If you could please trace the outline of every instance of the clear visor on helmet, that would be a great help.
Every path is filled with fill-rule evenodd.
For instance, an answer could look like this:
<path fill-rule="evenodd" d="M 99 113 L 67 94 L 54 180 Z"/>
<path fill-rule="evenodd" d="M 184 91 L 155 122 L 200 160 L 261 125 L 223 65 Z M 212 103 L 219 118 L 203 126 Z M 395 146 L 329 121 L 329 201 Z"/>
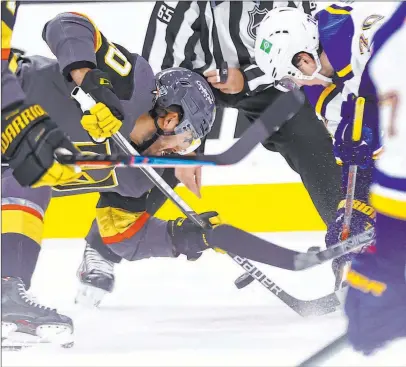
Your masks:
<path fill-rule="evenodd" d="M 175 135 L 164 136 L 163 141 L 168 148 L 168 149 L 172 149 L 174 153 L 185 154 L 189 153 L 193 151 L 200 145 L 200 139 L 195 139 L 194 135 L 191 130 L 184 130 L 183 132 L 177 133 L 175 128 Z M 199 141 L 199 143 L 197 146 L 197 141 Z"/>
<path fill-rule="evenodd" d="M 186 155 L 191 153 L 195 151 L 201 144 L 201 139 L 193 139 L 189 146 L 189 147 L 186 148 L 181 150 L 175 152 L 181 155 Z"/>
<path fill-rule="evenodd" d="M 201 140 L 199 135 L 196 131 L 194 127 L 188 120 L 185 120 L 176 126 L 174 132 L 176 134 L 171 136 L 175 138 L 173 142 L 177 145 L 176 153 L 183 155 L 189 154 L 197 149 L 201 144 Z"/>
<path fill-rule="evenodd" d="M 158 155 L 171 154 L 175 153 L 183 155 L 188 154 L 196 150 L 201 144 L 201 139 L 195 139 L 191 131 L 186 129 L 185 131 L 172 135 L 160 135 L 156 141 L 143 153 L 146 155 Z"/>
<path fill-rule="evenodd" d="M 185 118 L 175 127 L 174 132 L 177 135 L 183 134 L 186 132 L 187 132 L 195 139 L 201 138 L 191 122 L 187 119 Z"/>

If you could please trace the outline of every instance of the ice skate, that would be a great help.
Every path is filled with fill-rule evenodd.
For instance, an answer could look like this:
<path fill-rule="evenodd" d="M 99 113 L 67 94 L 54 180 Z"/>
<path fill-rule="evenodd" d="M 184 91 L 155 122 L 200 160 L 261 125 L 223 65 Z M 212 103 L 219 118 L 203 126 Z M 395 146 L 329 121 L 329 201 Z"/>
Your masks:
<path fill-rule="evenodd" d="M 84 253 L 82 263 L 81 263 L 77 273 L 80 283 L 78 293 L 74 302 L 87 307 L 98 307 L 105 295 L 112 292 L 114 285 L 115 278 L 114 277 L 114 265 L 111 261 L 104 259 L 98 251 L 92 248 L 87 243 Z"/>
<path fill-rule="evenodd" d="M 2 350 L 19 349 L 31 346 L 38 343 L 48 343 L 57 344 L 66 348 L 73 346 L 73 322 L 69 317 L 59 314 L 56 309 L 50 308 L 37 303 L 33 297 L 26 291 L 24 283 L 19 278 L 5 277 L 2 280 Z"/>

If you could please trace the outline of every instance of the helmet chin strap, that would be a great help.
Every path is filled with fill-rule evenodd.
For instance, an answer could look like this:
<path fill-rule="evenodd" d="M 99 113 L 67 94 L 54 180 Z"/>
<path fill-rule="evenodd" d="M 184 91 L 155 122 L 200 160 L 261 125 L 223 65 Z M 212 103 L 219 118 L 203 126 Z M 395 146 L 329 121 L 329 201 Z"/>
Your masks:
<path fill-rule="evenodd" d="M 176 135 L 175 132 L 166 132 L 159 127 L 158 122 L 158 117 L 157 115 L 154 119 L 154 124 L 157 131 L 156 132 L 157 135 L 162 136 L 167 136 Z"/>
<path fill-rule="evenodd" d="M 321 71 L 323 66 L 321 60 L 320 56 L 316 53 L 315 55 L 313 52 L 313 56 L 316 62 L 317 66 L 317 71 L 314 75 L 314 76 L 323 81 L 328 83 L 332 83 L 332 78 L 327 77 L 321 74 L 320 71 Z"/>
<path fill-rule="evenodd" d="M 146 150 L 159 139 L 160 136 L 166 136 L 175 135 L 175 133 L 173 132 L 166 132 L 161 129 L 158 124 L 158 116 L 157 116 L 152 120 L 154 120 L 154 124 L 156 129 L 156 131 L 150 139 L 144 141 L 139 145 L 138 145 L 133 142 L 131 142 L 131 144 L 137 151 L 141 153 Z"/>
<path fill-rule="evenodd" d="M 145 141 L 144 141 L 140 144 L 139 145 L 133 142 L 131 142 L 131 144 L 139 153 L 143 153 L 146 150 L 159 139 L 159 135 L 155 133 L 151 138 Z"/>
<path fill-rule="evenodd" d="M 325 76 L 321 74 L 318 72 L 314 74 L 315 77 L 321 80 L 326 82 L 331 83 L 333 82 L 333 79 Z"/>

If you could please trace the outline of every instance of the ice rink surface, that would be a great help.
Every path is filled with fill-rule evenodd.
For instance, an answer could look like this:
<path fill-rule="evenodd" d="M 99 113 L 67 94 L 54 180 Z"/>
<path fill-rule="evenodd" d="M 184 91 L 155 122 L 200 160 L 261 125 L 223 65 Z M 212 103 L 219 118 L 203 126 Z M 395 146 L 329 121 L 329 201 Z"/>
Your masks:
<path fill-rule="evenodd" d="M 60 311 L 72 317 L 75 323 L 75 346 L 70 349 L 55 347 L 32 348 L 19 352 L 3 352 L 2 365 L 7 366 L 294 366 L 345 331 L 345 320 L 340 312 L 321 317 L 301 318 L 257 282 L 241 290 L 236 289 L 233 282 L 241 273 L 241 268 L 225 255 L 207 251 L 197 262 L 188 262 L 184 258 L 172 259 L 149 259 L 132 263 L 124 261 L 116 267 L 116 287 L 113 293 L 107 296 L 99 309 L 81 309 L 73 303 L 77 287 L 76 270 L 81 260 L 84 244 L 82 240 L 47 240 L 44 244 L 34 277 L 32 290 L 39 300 L 47 305 L 58 307 Z M 294 296 L 301 299 L 312 299 L 329 294 L 334 286 L 329 264 L 300 273 L 294 273 L 256 264 L 276 283 Z M 358 355 L 347 349 L 328 362 L 325 366 L 406 366 L 406 342 L 402 341 L 369 358 Z M 323 232 L 260 234 L 285 246 L 306 251 L 308 247 L 322 244 Z"/>

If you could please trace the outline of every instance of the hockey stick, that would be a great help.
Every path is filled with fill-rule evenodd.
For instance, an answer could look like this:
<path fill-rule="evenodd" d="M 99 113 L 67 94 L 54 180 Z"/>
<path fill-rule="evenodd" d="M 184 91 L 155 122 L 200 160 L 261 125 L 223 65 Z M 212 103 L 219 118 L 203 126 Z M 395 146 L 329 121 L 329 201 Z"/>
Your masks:
<path fill-rule="evenodd" d="M 348 346 L 347 333 L 345 333 L 335 340 L 301 363 L 296 367 L 311 367 L 318 366 L 325 363 L 327 360 Z"/>
<path fill-rule="evenodd" d="M 349 167 L 346 196 L 345 201 L 345 207 L 341 239 L 345 240 L 349 237 L 355 192 L 357 172 L 358 166 L 352 163 Z M 353 124 L 352 136 L 351 138 L 353 142 L 360 142 L 362 135 L 362 126 L 365 98 L 359 97 L 356 102 L 355 113 Z M 345 275 L 347 266 L 346 262 L 340 264 L 340 268 L 336 274 L 335 287 L 335 291 L 339 290 L 342 284 L 343 279 Z"/>
<path fill-rule="evenodd" d="M 352 214 L 355 191 L 357 170 L 357 165 L 350 165 L 348 175 L 347 189 L 345 201 L 345 207 L 342 231 L 341 240 L 347 240 L 350 234 L 350 229 Z M 336 275 L 334 290 L 337 291 L 339 290 L 342 284 L 345 273 L 346 263 L 342 263 Z"/>
<path fill-rule="evenodd" d="M 203 166 L 208 165 L 213 166 L 232 165 L 237 163 L 247 156 L 255 147 L 269 136 L 280 129 L 284 122 L 296 114 L 304 102 L 303 95 L 299 94 L 288 93 L 278 98 L 244 133 L 229 149 L 222 153 L 212 155 L 196 154 L 196 156 L 180 156 L 176 155 L 158 156 L 142 156 L 138 154 L 132 154 L 125 150 L 129 154 L 95 155 L 76 154 L 74 155 L 58 155 L 57 160 L 63 164 L 91 167 L 134 167 L 138 168 L 143 166 L 158 167 L 162 168 L 166 167 L 183 166 Z M 83 105 L 83 109 L 88 110 L 93 106 L 94 100 L 90 101 L 88 96 L 80 88 L 76 87 L 72 92 L 72 97 L 77 100 L 80 100 Z M 267 124 L 262 121 L 271 120 L 271 124 Z M 121 137 L 119 145 L 123 148 Z M 2 163 L 2 166 L 8 166 L 8 163 Z M 117 144 L 117 138 L 114 138 Z"/>
<path fill-rule="evenodd" d="M 257 280 L 259 282 L 293 310 L 301 316 L 321 315 L 335 311 L 340 304 L 338 298 L 333 294 L 311 301 L 304 301 L 294 298 L 277 285 L 246 259 L 242 258 L 231 253 L 226 253 L 247 272 L 235 282 L 238 288 L 242 288 L 245 285 L 239 283 L 239 279 L 243 278 L 245 282 L 249 278 Z M 203 228 L 207 228 L 207 223 L 201 220 L 199 216 L 168 186 L 167 187 L 157 184 L 162 182 L 167 183 L 151 168 L 146 166 L 145 170 L 153 172 L 151 179 L 164 194 L 168 198 L 190 219 L 197 225 Z M 131 154 L 138 154 L 121 135 L 116 134 L 112 137 L 117 141 L 124 151 L 128 151 Z M 79 99 L 83 98 L 84 102 L 78 101 L 87 110 L 92 106 L 85 106 L 85 97 L 79 93 Z M 77 91 L 74 98 L 77 99 L 78 91 Z"/>
<path fill-rule="evenodd" d="M 237 163 L 247 156 L 252 150 L 268 136 L 278 130 L 284 121 L 272 128 L 268 128 L 261 120 L 258 120 L 247 129 L 238 141 L 227 150 L 220 154 L 211 155 L 197 154 L 194 156 L 182 156 L 174 155 L 160 156 L 124 155 L 120 154 L 91 156 L 87 155 L 62 156 L 59 162 L 66 164 L 83 164 L 87 165 L 92 164 L 96 165 L 103 164 L 112 164 L 118 167 L 130 167 L 149 166 L 168 167 L 182 165 L 189 166 L 220 165 L 232 165 Z"/>
<path fill-rule="evenodd" d="M 349 235 L 350 231 L 350 226 L 352 214 L 352 209 L 355 191 L 357 167 L 356 165 L 350 165 L 349 170 L 348 181 L 345 205 L 345 210 L 343 222 L 342 239 L 343 240 L 347 239 Z M 248 285 L 253 281 L 252 277 L 249 277 L 247 273 L 239 277 L 236 282 L 236 285 L 239 289 Z M 334 289 L 335 291 L 339 290 L 341 286 L 344 273 L 344 267 L 342 267 L 336 277 Z M 292 269 L 295 270 L 302 270 L 300 269 Z M 322 257 L 324 255 L 318 254 Z"/>
<path fill-rule="evenodd" d="M 125 167 L 154 166 L 165 167 L 181 165 L 194 165 L 198 166 L 209 165 L 229 165 L 236 164 L 248 155 L 255 147 L 269 136 L 278 131 L 283 124 L 297 113 L 304 102 L 304 98 L 302 94 L 292 93 L 287 93 L 277 98 L 273 104 L 264 111 L 260 118 L 255 121 L 244 133 L 240 139 L 227 150 L 221 154 L 213 155 L 198 154 L 194 156 L 142 156 L 132 148 L 137 154 L 131 153 L 128 149 L 124 151 L 131 155 L 100 155 L 96 156 L 82 155 L 71 155 L 58 157 L 60 163 L 68 164 L 89 165 L 115 165 L 119 167 Z M 94 103 L 93 98 L 90 102 L 89 96 L 76 86 L 70 95 L 82 105 L 82 109 L 89 110 Z M 270 124 L 263 122 L 270 120 Z M 123 147 L 121 138 L 120 146 Z"/>
<path fill-rule="evenodd" d="M 179 166 L 222 166 L 235 164 L 248 155 L 261 140 L 257 139 L 249 142 L 249 138 L 256 135 L 262 139 L 264 135 L 257 129 L 257 125 L 252 125 L 253 129 L 244 133 L 242 137 L 229 149 L 223 153 L 218 155 L 203 155 L 198 153 L 194 156 L 179 156 L 175 155 L 155 156 L 137 156 L 125 154 L 97 155 L 87 155 L 79 154 L 58 156 L 58 160 L 61 164 L 84 166 L 107 166 L 119 168 L 126 167 L 138 168 L 144 166 L 157 167 L 161 168 Z M 240 153 L 245 153 L 231 159 L 232 153 L 234 149 Z M 244 147 L 246 151 L 240 150 L 239 146 Z"/>
<path fill-rule="evenodd" d="M 350 165 L 349 170 L 348 176 L 347 189 L 345 201 L 345 209 L 343 221 L 343 226 L 341 239 L 344 240 L 348 238 L 350 233 L 350 227 L 352 215 L 353 204 L 355 192 L 356 181 L 357 169 L 357 165 Z"/>
<path fill-rule="evenodd" d="M 249 275 L 272 293 L 299 315 L 303 317 L 324 315 L 336 311 L 341 304 L 335 293 L 332 293 L 326 296 L 313 300 L 306 301 L 295 298 L 286 292 L 279 286 L 275 282 L 270 279 L 247 259 L 233 254 L 233 260 L 246 270 Z"/>
<path fill-rule="evenodd" d="M 193 209 L 189 207 L 185 201 L 171 188 L 153 168 L 149 167 L 141 167 L 141 169 L 145 174 L 167 198 L 173 202 L 193 223 L 202 228 L 207 228 L 208 224 L 203 220 L 199 216 Z M 304 102 L 304 98 L 302 94 L 295 94 L 298 96 L 295 99 L 289 98 L 289 107 L 283 103 L 286 99 L 288 103 L 287 95 L 285 94 L 278 98 L 278 100 L 261 115 L 260 120 L 264 119 L 272 118 L 274 123 L 273 126 L 272 131 L 276 131 L 283 123 L 287 119 L 292 117 L 292 111 L 298 111 Z M 82 88 L 76 87 L 72 93 L 72 97 L 79 103 L 83 111 L 89 110 L 95 103 L 92 97 L 83 92 Z M 129 153 L 132 155 L 138 155 L 138 152 L 124 139 L 120 133 L 113 134 L 113 138 L 124 151 Z M 233 254 L 227 253 L 234 261 L 240 264 Z M 273 109 L 278 108 L 277 111 Z"/>
<path fill-rule="evenodd" d="M 375 239 L 375 232 L 373 228 L 355 236 L 350 237 L 346 240 L 340 242 L 324 250 L 317 252 L 311 252 L 303 253 L 286 248 L 260 238 L 230 225 L 222 225 L 213 229 L 210 234 L 209 242 L 223 250 L 232 252 L 246 258 L 280 268 L 293 271 L 297 271 L 307 269 L 334 259 L 368 244 Z"/>
<path fill-rule="evenodd" d="M 352 208 L 354 199 L 356 183 L 357 165 L 351 164 L 349 167 L 346 196 L 345 206 L 345 210 L 343 222 L 342 238 L 343 240 L 347 239 L 350 233 L 350 225 L 352 214 Z M 360 142 L 362 135 L 362 127 L 364 108 L 365 102 L 365 98 L 361 97 L 358 97 L 356 102 L 355 111 L 355 117 L 354 117 L 352 134 L 351 138 L 353 142 Z"/>

